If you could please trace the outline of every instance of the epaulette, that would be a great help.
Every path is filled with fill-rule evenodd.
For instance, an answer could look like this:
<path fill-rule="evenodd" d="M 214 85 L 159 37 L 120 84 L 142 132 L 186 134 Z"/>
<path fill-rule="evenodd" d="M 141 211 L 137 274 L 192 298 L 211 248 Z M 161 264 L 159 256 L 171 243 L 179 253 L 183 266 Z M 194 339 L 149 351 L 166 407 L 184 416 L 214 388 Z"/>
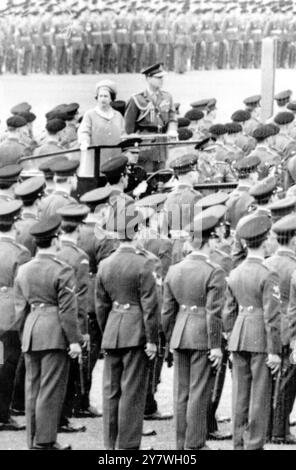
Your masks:
<path fill-rule="evenodd" d="M 56 257 L 53 257 L 52 259 L 62 266 L 66 267 L 64 266 L 70 267 L 68 266 L 70 265 L 65 262 L 61 260 Z"/>

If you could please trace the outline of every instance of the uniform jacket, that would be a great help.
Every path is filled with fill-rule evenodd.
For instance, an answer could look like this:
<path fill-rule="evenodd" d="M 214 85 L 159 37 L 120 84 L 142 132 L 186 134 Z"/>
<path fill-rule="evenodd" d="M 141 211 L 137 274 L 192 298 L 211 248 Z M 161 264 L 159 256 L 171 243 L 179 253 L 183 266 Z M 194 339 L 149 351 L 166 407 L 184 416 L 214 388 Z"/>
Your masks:
<path fill-rule="evenodd" d="M 16 318 L 15 314 L 13 286 L 15 277 L 20 266 L 29 261 L 31 257 L 29 251 L 23 246 L 17 243 L 9 237 L 1 236 L 0 239 L 0 303 L 1 307 L 0 320 L 0 333 L 11 330 L 17 330 Z"/>
<path fill-rule="evenodd" d="M 228 285 L 226 293 L 226 301 L 223 314 L 224 328 L 226 332 L 230 334 L 229 344 L 228 346 L 230 351 L 246 351 L 256 353 L 265 353 L 276 354 L 281 352 L 280 323 L 280 297 L 279 280 L 277 275 L 266 267 L 260 258 L 252 257 L 247 257 L 238 267 L 232 270 L 227 281 Z"/>
<path fill-rule="evenodd" d="M 57 210 L 65 206 L 76 202 L 77 201 L 64 191 L 60 190 L 56 190 L 49 195 L 43 198 L 40 204 L 40 210 L 39 214 L 40 218 L 49 217 L 56 214 Z"/>
<path fill-rule="evenodd" d="M 0 144 L 0 167 L 8 165 L 12 165 L 18 163 L 19 159 L 24 156 L 31 154 L 26 147 L 15 138 L 9 137 Z"/>
<path fill-rule="evenodd" d="M 296 269 L 296 257 L 294 253 L 290 250 L 285 249 L 285 247 L 280 247 L 275 254 L 265 260 L 264 263 L 269 269 L 275 271 L 279 275 L 280 295 L 281 319 L 281 333 L 282 343 L 284 346 L 290 343 L 290 336 L 288 314 L 288 308 L 290 296 L 290 292 L 291 280 L 293 273 Z"/>
<path fill-rule="evenodd" d="M 75 277 L 76 294 L 78 310 L 78 320 L 81 334 L 86 334 L 88 330 L 87 321 L 88 293 L 89 264 L 89 262 L 87 254 L 73 242 L 66 240 L 62 240 L 60 251 L 57 252 L 57 258 L 68 264 L 73 268 Z"/>
<path fill-rule="evenodd" d="M 103 333 L 102 349 L 116 349 L 136 347 L 143 345 L 147 342 L 158 343 L 158 303 L 156 279 L 156 274 L 151 268 L 151 261 L 141 250 L 137 250 L 131 246 L 120 246 L 114 253 L 100 263 L 96 280 L 96 292 L 95 296 L 97 320 Z"/>
<path fill-rule="evenodd" d="M 79 331 L 77 311 L 77 303 L 75 293 L 75 282 L 73 269 L 68 265 L 58 259 L 52 254 L 45 254 L 39 253 L 36 257 L 20 269 L 16 278 L 14 287 L 16 316 L 22 336 L 22 352 L 58 349 L 66 349 L 70 343 L 79 343 L 82 338 Z"/>
<path fill-rule="evenodd" d="M 190 184 L 180 183 L 168 196 L 165 202 L 164 207 L 164 211 L 166 212 L 168 220 L 168 225 L 171 230 L 184 230 L 193 219 L 195 214 L 197 214 L 195 206 L 197 202 L 201 197 L 201 193 L 195 190 Z"/>
<path fill-rule="evenodd" d="M 256 142 L 254 138 L 253 137 L 242 134 L 239 134 L 236 140 L 235 139 L 235 144 L 243 151 L 245 156 L 249 155 L 251 151 L 255 149 L 256 145 Z"/>
<path fill-rule="evenodd" d="M 227 276 L 230 272 L 232 267 L 232 259 L 230 255 L 220 249 L 217 248 L 211 252 L 210 255 L 210 260 L 215 264 L 219 265 L 224 271 Z"/>
<path fill-rule="evenodd" d="M 203 253 L 192 252 L 182 262 L 170 267 L 164 283 L 163 305 L 161 314 L 163 330 L 172 349 L 185 349 L 204 350 L 221 347 L 222 324 L 221 317 L 224 300 L 225 282 L 225 273 L 219 266 L 213 263 Z"/>
<path fill-rule="evenodd" d="M 244 185 L 242 181 L 235 190 L 230 193 L 230 197 L 226 203 L 227 210 L 226 212 L 225 219 L 230 223 L 232 228 L 236 228 L 238 222 L 242 217 L 248 213 L 250 206 L 254 203 L 254 199 L 249 193 L 250 186 Z"/>

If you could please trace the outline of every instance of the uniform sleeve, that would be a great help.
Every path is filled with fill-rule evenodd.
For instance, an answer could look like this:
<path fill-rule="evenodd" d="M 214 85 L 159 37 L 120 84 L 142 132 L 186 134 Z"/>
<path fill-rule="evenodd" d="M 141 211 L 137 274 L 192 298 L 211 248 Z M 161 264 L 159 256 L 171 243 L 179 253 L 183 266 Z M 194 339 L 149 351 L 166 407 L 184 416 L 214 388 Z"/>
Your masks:
<path fill-rule="evenodd" d="M 267 352 L 271 354 L 279 354 L 281 351 L 281 324 L 280 301 L 280 296 L 279 279 L 277 273 L 270 272 L 267 278 L 264 283 L 263 288 L 263 297 L 262 301 L 263 305 L 264 321 L 267 340 Z"/>
<path fill-rule="evenodd" d="M 230 335 L 233 329 L 236 319 L 238 315 L 238 304 L 235 296 L 234 295 L 230 285 L 227 283 L 226 289 L 225 302 L 222 316 L 223 326 L 223 330 L 227 333 L 225 334 Z"/>
<path fill-rule="evenodd" d="M 208 345 L 210 349 L 217 348 L 221 347 L 222 325 L 222 311 L 223 309 L 226 283 L 225 282 L 225 272 L 220 268 L 216 268 L 212 273 L 208 282 L 207 287 L 207 294 L 206 309 L 207 321 L 208 341 Z"/>
<path fill-rule="evenodd" d="M 140 276 L 140 302 L 142 307 L 144 324 L 145 333 L 146 337 L 146 341 L 152 343 L 158 343 L 158 338 L 159 324 L 158 320 L 159 310 L 159 302 L 157 292 L 157 287 L 155 277 L 153 276 L 151 268 L 149 268 L 149 263 L 146 263 L 143 270 Z"/>
<path fill-rule="evenodd" d="M 88 286 L 89 266 L 89 262 L 87 258 L 83 257 L 80 261 L 77 271 L 77 294 L 78 314 L 78 318 L 79 326 L 81 334 L 86 334 L 88 330 L 87 319 L 88 295 Z"/>
<path fill-rule="evenodd" d="M 163 330 L 167 342 L 170 342 L 176 319 L 177 314 L 179 310 L 179 305 L 177 301 L 174 296 L 170 286 L 170 270 L 169 270 L 164 282 L 163 298 L 163 302 L 161 315 L 162 325 Z"/>
<path fill-rule="evenodd" d="M 136 122 L 139 114 L 139 110 L 132 96 L 131 98 L 127 106 L 127 107 L 124 118 L 125 120 L 125 129 L 127 134 L 135 133 L 136 129 Z"/>
<path fill-rule="evenodd" d="M 290 285 L 290 292 L 288 308 L 287 312 L 289 328 L 289 333 L 290 341 L 295 342 L 296 340 L 296 272 L 294 272 L 291 278 Z"/>
<path fill-rule="evenodd" d="M 15 279 L 14 284 L 14 299 L 16 327 L 20 334 L 22 335 L 26 318 L 30 310 L 30 306 L 24 293 L 22 286 L 22 277 L 23 275 L 20 269 Z"/>
<path fill-rule="evenodd" d="M 96 278 L 95 285 L 95 306 L 97 321 L 102 332 L 103 333 L 107 322 L 108 316 L 112 308 L 112 300 L 109 295 L 105 289 L 102 278 L 102 265 L 100 265 Z"/>
<path fill-rule="evenodd" d="M 85 113 L 81 123 L 78 129 L 77 136 L 78 134 L 78 141 L 80 145 L 83 143 L 87 143 L 88 146 L 90 146 L 91 140 L 91 133 L 92 125 L 91 118 L 89 114 L 90 113 Z"/>
<path fill-rule="evenodd" d="M 62 329 L 67 339 L 69 344 L 82 342 L 82 338 L 79 331 L 78 318 L 78 312 L 77 301 L 75 293 L 75 278 L 73 269 L 68 266 L 64 266 L 59 273 L 57 285 L 57 291 L 59 315 Z"/>

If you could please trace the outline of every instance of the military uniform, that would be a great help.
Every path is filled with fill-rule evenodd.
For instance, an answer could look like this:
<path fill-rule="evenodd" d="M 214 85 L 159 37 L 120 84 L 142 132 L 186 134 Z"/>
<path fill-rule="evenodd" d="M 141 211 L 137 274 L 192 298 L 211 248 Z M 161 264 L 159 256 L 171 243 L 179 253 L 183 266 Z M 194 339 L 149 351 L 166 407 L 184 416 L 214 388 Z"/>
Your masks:
<path fill-rule="evenodd" d="M 187 68 L 187 61 L 189 57 L 189 52 L 191 49 L 190 39 L 191 35 L 191 24 L 185 16 L 181 15 L 174 23 L 172 26 L 173 37 L 175 50 L 174 55 L 175 62 L 174 67 L 175 72 L 180 73 L 186 72 Z"/>
<path fill-rule="evenodd" d="M 124 73 L 128 71 L 128 61 L 131 59 L 128 54 L 129 53 L 130 37 L 129 31 L 130 27 L 130 19 L 123 15 L 119 15 L 115 20 L 115 40 L 117 47 L 117 59 L 118 73 Z"/>
<path fill-rule="evenodd" d="M 263 262 L 263 258 L 249 255 L 238 267 L 231 271 L 229 277 L 223 318 L 225 330 L 229 337 L 228 348 L 233 354 L 233 393 L 232 397 L 233 409 L 233 442 L 235 450 L 251 450 L 262 449 L 266 441 L 271 392 L 271 374 L 266 364 L 267 354 L 279 354 L 281 349 L 280 336 L 280 320 L 279 305 L 280 295 L 277 275 L 268 269 Z M 248 240 L 264 240 L 272 224 L 266 216 L 254 216 L 248 218 L 241 224 L 238 235 Z"/>

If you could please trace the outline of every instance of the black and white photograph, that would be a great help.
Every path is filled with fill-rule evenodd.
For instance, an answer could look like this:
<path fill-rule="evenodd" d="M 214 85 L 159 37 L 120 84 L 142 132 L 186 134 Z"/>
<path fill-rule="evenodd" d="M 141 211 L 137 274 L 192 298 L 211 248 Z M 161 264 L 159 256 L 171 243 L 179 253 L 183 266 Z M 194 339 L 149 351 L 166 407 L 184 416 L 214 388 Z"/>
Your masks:
<path fill-rule="evenodd" d="M 140 463 L 197 465 L 201 450 L 296 450 L 296 0 L 0 0 L 0 451 L 55 450 L 97 451 L 96 463 L 129 467 L 140 461 L 134 456 L 143 455 Z"/>

